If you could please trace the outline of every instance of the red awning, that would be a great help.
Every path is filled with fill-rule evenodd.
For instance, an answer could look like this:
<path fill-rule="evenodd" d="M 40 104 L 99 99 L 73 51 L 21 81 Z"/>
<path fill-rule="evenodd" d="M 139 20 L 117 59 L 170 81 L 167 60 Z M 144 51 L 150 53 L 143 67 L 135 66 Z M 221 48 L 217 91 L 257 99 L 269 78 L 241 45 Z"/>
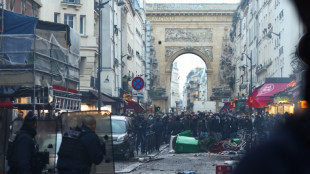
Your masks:
<path fill-rule="evenodd" d="M 247 105 L 251 107 L 258 108 L 263 108 L 268 105 L 268 103 L 272 102 L 272 99 L 269 97 L 275 94 L 284 90 L 289 87 L 288 84 L 289 83 L 267 83 L 262 86 L 263 87 L 257 88 L 253 91 L 252 96 L 248 96 Z"/>
<path fill-rule="evenodd" d="M 256 97 L 258 93 L 259 89 L 257 88 L 256 87 L 252 93 L 252 96 L 248 96 L 248 100 L 246 101 L 246 105 L 251 106 L 249 107 L 259 108 L 263 108 L 268 105 L 267 104 L 266 102 L 262 102 L 258 101 Z"/>
<path fill-rule="evenodd" d="M 260 87 L 258 93 L 256 97 L 258 98 L 263 97 L 269 97 L 275 94 L 284 90 L 288 87 L 288 83 L 268 83 L 264 84 L 261 88 Z"/>
<path fill-rule="evenodd" d="M 128 108 L 129 110 L 132 109 L 136 112 L 134 113 L 141 113 L 145 111 L 145 109 L 138 103 L 134 101 L 130 101 L 128 100 L 126 101 L 127 103 L 125 107 L 126 111 Z"/>
<path fill-rule="evenodd" d="M 259 89 L 258 93 L 256 97 L 258 101 L 263 102 L 269 103 L 272 99 L 269 97 L 288 88 L 288 83 L 266 83 L 260 88 Z"/>

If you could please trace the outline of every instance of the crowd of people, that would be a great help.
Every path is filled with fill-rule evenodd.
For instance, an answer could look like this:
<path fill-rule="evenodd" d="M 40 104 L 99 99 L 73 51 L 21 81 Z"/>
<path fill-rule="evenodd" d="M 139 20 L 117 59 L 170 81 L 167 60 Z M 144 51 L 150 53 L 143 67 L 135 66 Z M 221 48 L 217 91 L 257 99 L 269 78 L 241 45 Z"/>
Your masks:
<path fill-rule="evenodd" d="M 231 113 L 223 114 L 208 112 L 191 113 L 189 112 L 183 112 L 179 115 L 171 113 L 163 114 L 165 113 L 145 114 L 134 114 L 128 115 L 132 120 L 132 129 L 136 136 L 136 150 L 141 144 L 141 153 L 145 153 L 146 149 L 146 136 L 154 132 L 155 138 L 155 144 L 156 150 L 159 150 L 160 145 L 163 143 L 169 143 L 171 135 L 176 135 L 184 131 L 189 130 L 191 131 L 192 137 L 196 137 L 198 138 L 212 136 L 214 137 L 216 141 L 224 140 L 228 138 L 236 138 L 238 130 L 244 129 L 250 132 L 254 131 L 265 135 L 266 139 L 270 136 L 270 132 L 276 127 L 283 123 L 286 117 L 291 115 L 287 113 L 283 114 L 272 115 L 268 113 L 261 113 L 255 112 L 256 113 L 229 114 Z"/>

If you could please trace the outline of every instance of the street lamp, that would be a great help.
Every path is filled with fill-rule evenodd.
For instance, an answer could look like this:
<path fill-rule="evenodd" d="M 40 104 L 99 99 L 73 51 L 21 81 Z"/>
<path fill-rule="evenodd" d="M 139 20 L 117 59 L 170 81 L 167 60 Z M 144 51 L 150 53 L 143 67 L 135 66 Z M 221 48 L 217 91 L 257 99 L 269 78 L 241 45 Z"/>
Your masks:
<path fill-rule="evenodd" d="M 241 54 L 244 55 L 250 60 L 250 85 L 249 90 L 249 94 L 252 98 L 252 52 L 250 56 L 250 58 L 247 54 L 243 53 Z"/>
<path fill-rule="evenodd" d="M 121 56 L 121 61 L 123 58 L 123 57 L 127 56 L 127 60 L 132 60 L 132 56 L 127 54 Z"/>
<path fill-rule="evenodd" d="M 272 38 L 272 34 L 273 34 L 280 38 L 281 36 L 279 32 L 279 34 L 272 32 L 270 32 L 265 35 L 265 39 L 269 39 L 268 40 Z"/>

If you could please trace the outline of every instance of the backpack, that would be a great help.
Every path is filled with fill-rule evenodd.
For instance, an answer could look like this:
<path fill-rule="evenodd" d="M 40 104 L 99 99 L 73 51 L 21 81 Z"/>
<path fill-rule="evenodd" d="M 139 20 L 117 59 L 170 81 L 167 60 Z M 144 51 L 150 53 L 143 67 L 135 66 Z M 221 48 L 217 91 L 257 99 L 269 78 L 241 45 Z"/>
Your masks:
<path fill-rule="evenodd" d="M 60 146 L 58 154 L 59 158 L 72 159 L 83 161 L 85 160 L 85 148 L 83 144 L 81 143 L 80 138 L 85 135 L 91 132 L 89 131 L 85 131 L 78 128 L 77 128 L 73 130 L 71 129 L 69 130 L 63 135 L 62 140 L 61 146 Z"/>

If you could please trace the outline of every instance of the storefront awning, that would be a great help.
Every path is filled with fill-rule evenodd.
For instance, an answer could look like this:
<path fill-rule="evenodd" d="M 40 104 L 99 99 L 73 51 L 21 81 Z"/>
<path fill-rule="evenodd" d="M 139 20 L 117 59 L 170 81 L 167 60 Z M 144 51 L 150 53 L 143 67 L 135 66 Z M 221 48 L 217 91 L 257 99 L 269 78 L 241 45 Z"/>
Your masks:
<path fill-rule="evenodd" d="M 252 93 L 252 96 L 248 96 L 248 100 L 246 101 L 246 105 L 247 105 L 254 108 L 263 108 L 268 104 L 265 102 L 262 103 L 258 101 L 256 97 L 258 93 L 259 89 L 257 88 L 256 87 Z"/>
<path fill-rule="evenodd" d="M 105 94 L 102 93 L 101 96 L 101 101 L 104 103 L 113 103 L 117 102 L 117 101 L 111 98 Z M 90 90 L 89 92 L 95 96 L 97 99 L 98 97 L 98 92 Z"/>
<path fill-rule="evenodd" d="M 127 100 L 126 103 L 125 109 L 128 110 L 134 110 L 135 113 L 141 113 L 145 111 L 145 109 L 138 103 L 132 100 L 133 101 Z"/>
<path fill-rule="evenodd" d="M 258 100 L 267 100 L 265 99 L 269 100 L 271 96 L 286 89 L 287 87 L 288 89 L 288 83 L 267 83 L 265 84 L 260 88 L 259 89 L 257 96 L 256 96 Z"/>
<path fill-rule="evenodd" d="M 263 108 L 269 104 L 273 99 L 271 98 L 270 97 L 277 93 L 282 91 L 289 87 L 288 84 L 290 83 L 267 83 L 262 86 L 263 87 L 257 88 L 253 91 L 252 96 L 248 96 L 247 105 L 251 107 L 258 108 Z"/>

